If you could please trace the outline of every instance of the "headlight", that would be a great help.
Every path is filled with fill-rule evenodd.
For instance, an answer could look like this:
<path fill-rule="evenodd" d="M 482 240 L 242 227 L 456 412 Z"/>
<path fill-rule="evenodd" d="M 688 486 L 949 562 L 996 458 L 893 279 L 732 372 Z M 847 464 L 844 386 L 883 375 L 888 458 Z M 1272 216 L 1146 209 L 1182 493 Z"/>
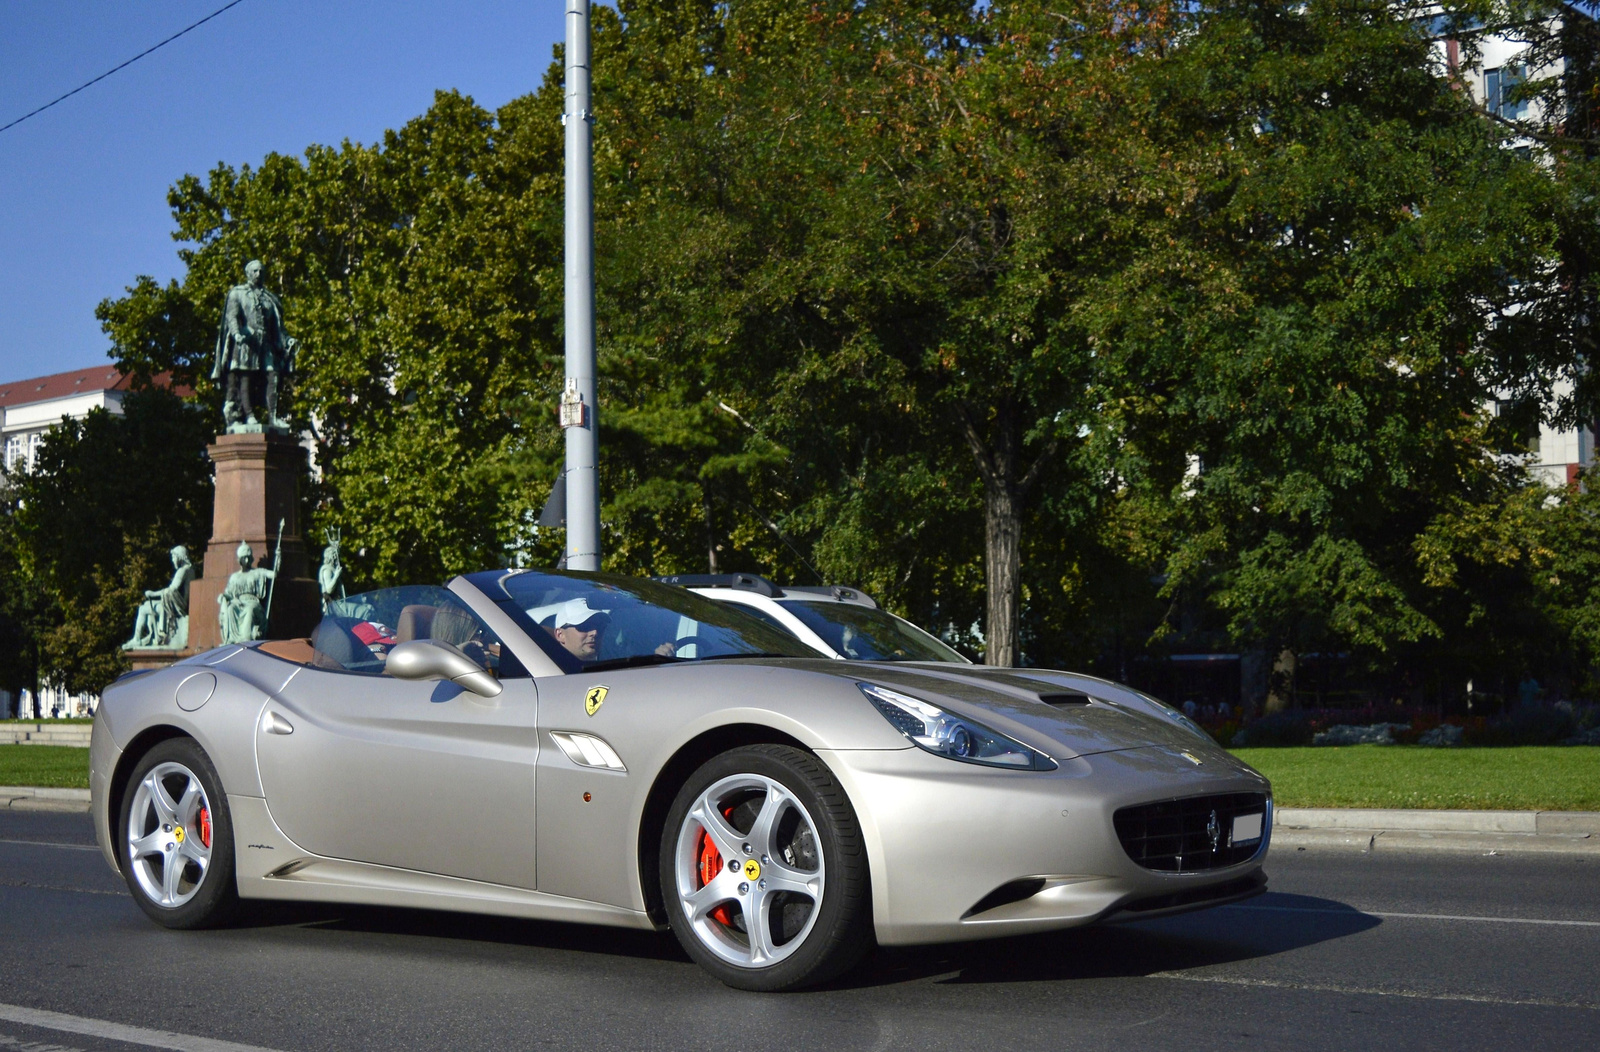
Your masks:
<path fill-rule="evenodd" d="M 1049 771 L 1058 766 L 1052 759 L 974 721 L 947 713 L 928 702 L 870 683 L 858 683 L 858 688 L 888 721 L 918 747 L 941 756 L 970 763 L 1021 770 Z"/>

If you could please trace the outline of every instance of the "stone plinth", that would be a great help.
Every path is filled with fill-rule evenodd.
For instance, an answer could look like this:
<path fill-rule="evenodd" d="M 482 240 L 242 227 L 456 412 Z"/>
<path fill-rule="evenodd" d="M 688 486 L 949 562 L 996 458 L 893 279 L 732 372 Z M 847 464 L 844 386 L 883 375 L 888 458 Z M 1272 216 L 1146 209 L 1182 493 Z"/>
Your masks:
<path fill-rule="evenodd" d="M 133 671 L 164 668 L 195 653 L 192 649 L 150 648 L 142 648 L 123 651 Z"/>
<path fill-rule="evenodd" d="M 238 566 L 235 553 L 242 540 L 250 545 L 256 565 L 270 566 L 281 519 L 283 526 L 281 559 L 267 632 L 269 638 L 295 638 L 309 635 L 320 616 L 320 594 L 311 572 L 298 518 L 297 482 L 304 452 L 293 438 L 272 434 L 223 434 L 207 449 L 215 471 L 214 528 L 204 556 L 202 576 L 193 581 L 190 588 L 189 650 L 206 650 L 221 644 L 217 599 Z"/>

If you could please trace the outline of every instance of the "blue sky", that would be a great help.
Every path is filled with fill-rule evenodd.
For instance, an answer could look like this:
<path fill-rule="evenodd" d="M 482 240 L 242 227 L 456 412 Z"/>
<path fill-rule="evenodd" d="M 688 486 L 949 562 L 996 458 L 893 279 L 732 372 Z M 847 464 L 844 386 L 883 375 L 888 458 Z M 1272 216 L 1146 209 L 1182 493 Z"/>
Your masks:
<path fill-rule="evenodd" d="M 491 108 L 537 87 L 564 31 L 562 0 L 248 0 L 101 83 L 0 134 L 0 382 L 103 363 L 109 345 L 92 314 L 96 304 L 146 273 L 164 280 L 182 275 L 165 192 L 184 172 L 204 173 L 219 162 L 256 164 L 269 152 L 300 154 L 311 142 L 370 141 L 428 108 L 435 89 L 458 89 Z M 222 6 L 225 0 L 0 0 L 0 125 L 14 119 L 116 65 Z"/>

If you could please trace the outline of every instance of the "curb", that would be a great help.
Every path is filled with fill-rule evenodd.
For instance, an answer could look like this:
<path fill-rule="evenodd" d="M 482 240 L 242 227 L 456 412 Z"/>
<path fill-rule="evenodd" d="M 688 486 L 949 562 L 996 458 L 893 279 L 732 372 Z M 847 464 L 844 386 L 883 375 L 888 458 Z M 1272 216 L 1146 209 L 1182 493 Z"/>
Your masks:
<path fill-rule="evenodd" d="M 0 809 L 19 811 L 40 811 L 84 813 L 90 811 L 90 791 L 86 789 L 0 786 Z"/>
<path fill-rule="evenodd" d="M 0 744 L 52 745 L 70 747 L 89 747 L 92 735 L 92 726 L 83 724 L 64 724 L 49 720 L 0 724 Z"/>
<path fill-rule="evenodd" d="M 1343 849 L 1371 853 L 1379 849 L 1474 852 L 1481 854 L 1519 853 L 1600 855 L 1600 812 L 1508 811 L 1476 811 L 1282 808 L 1274 814 L 1273 845 L 1282 847 Z"/>

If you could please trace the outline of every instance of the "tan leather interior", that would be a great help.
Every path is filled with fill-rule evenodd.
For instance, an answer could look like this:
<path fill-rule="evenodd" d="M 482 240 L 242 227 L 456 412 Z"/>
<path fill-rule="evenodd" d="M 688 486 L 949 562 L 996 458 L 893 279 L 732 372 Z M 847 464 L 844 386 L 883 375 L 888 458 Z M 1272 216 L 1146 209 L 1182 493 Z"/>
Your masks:
<path fill-rule="evenodd" d="M 395 643 L 400 643 L 416 639 L 424 639 L 431 638 L 432 623 L 438 608 L 430 605 L 412 604 L 404 607 L 399 616 L 395 631 Z"/>
<path fill-rule="evenodd" d="M 263 643 L 257 648 L 262 652 L 278 658 L 300 664 L 310 664 L 314 656 L 314 650 L 310 638 L 283 640 L 272 640 Z"/>

